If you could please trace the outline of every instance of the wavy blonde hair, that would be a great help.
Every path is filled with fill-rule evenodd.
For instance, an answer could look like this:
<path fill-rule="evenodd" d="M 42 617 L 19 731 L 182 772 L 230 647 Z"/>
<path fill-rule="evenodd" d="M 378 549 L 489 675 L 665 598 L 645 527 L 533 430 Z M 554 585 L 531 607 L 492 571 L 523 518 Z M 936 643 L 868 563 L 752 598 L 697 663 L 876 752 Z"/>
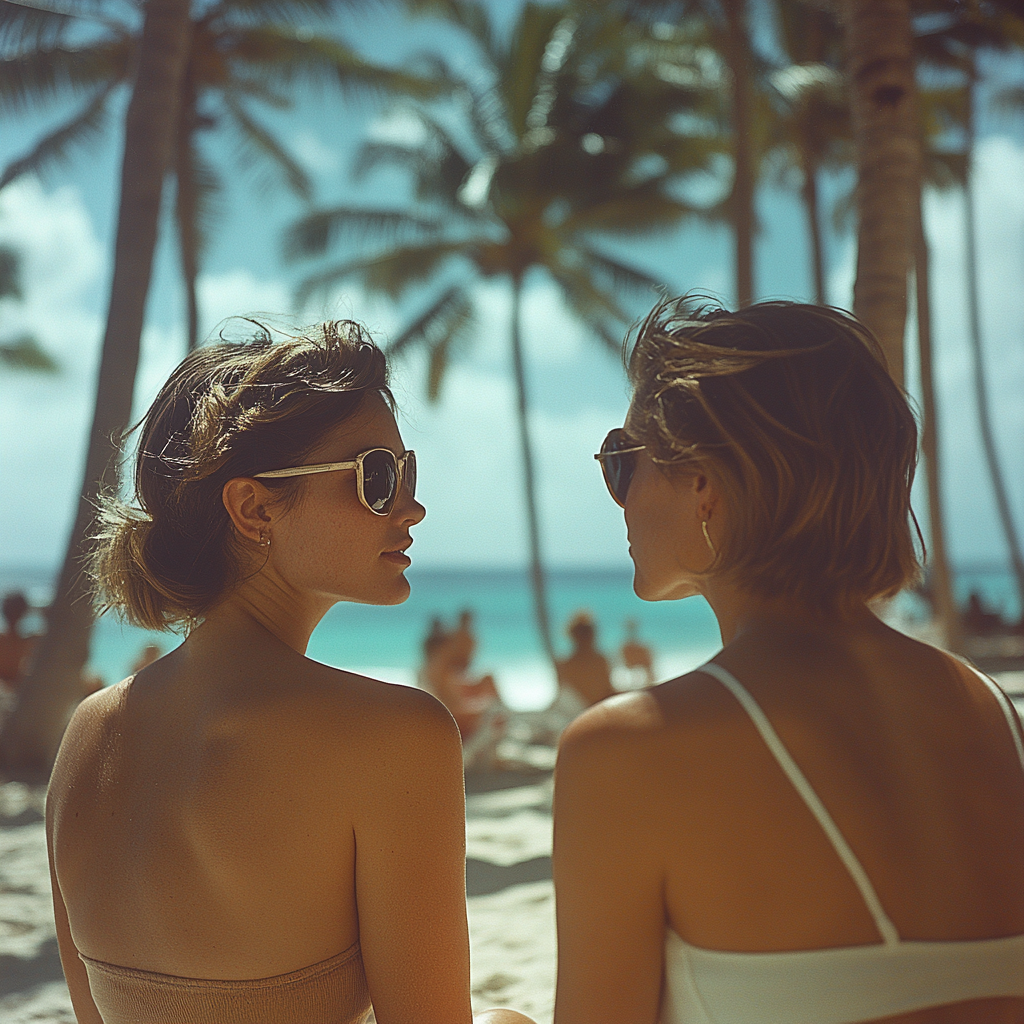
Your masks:
<path fill-rule="evenodd" d="M 721 488 L 730 510 L 729 529 L 708 572 L 765 597 L 783 597 L 832 610 L 896 593 L 919 577 L 920 568 L 913 535 L 924 546 L 909 502 L 917 457 L 917 427 L 906 396 L 889 374 L 882 351 L 872 333 L 852 315 L 835 308 L 779 301 L 759 303 L 733 312 L 688 296 L 661 302 L 640 325 L 626 362 L 633 391 L 631 431 L 667 468 L 704 471 Z"/>

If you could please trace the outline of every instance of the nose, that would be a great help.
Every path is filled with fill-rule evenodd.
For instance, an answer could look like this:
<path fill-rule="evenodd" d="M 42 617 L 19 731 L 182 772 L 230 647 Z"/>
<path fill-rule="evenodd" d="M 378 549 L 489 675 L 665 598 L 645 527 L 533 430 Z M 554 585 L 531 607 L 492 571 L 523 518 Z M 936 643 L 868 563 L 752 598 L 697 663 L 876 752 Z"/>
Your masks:
<path fill-rule="evenodd" d="M 415 499 L 403 482 L 398 498 L 392 512 L 403 524 L 414 525 L 422 521 L 426 514 L 425 506 Z"/>

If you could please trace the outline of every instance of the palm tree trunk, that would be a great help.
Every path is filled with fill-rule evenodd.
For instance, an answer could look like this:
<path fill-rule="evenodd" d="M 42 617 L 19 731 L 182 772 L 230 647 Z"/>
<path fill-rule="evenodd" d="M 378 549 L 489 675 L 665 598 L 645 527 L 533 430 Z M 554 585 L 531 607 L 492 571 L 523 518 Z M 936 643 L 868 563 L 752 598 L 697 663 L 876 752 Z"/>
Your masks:
<path fill-rule="evenodd" d="M 0 765 L 24 775 L 48 773 L 70 715 L 81 696 L 81 672 L 88 657 L 93 615 L 82 564 L 94 518 L 94 503 L 101 490 L 116 486 L 119 439 L 130 419 L 141 332 L 157 234 L 163 182 L 171 157 L 178 104 L 178 91 L 188 52 L 189 0 L 148 0 L 139 52 L 137 76 L 127 114 L 119 212 L 111 293 L 82 489 L 75 520 L 53 602 L 48 613 L 48 627 L 27 678 L 23 681 L 19 703 L 0 732 Z"/>
<path fill-rule="evenodd" d="M 521 315 L 522 275 L 513 273 L 512 281 L 511 339 L 517 402 L 517 418 L 519 429 L 523 470 L 524 493 L 527 513 L 531 563 L 531 581 L 536 619 L 542 645 L 547 656 L 554 662 L 555 654 L 551 634 L 546 589 L 546 578 L 542 558 L 535 488 L 535 475 L 532 444 L 529 432 L 527 391 L 521 335 Z"/>
<path fill-rule="evenodd" d="M 857 151 L 858 252 L 853 312 L 878 336 L 894 379 L 903 383 L 908 276 L 913 263 L 919 195 L 921 153 L 910 0 L 843 0 L 851 90 L 851 107 Z"/>
<path fill-rule="evenodd" d="M 1011 558 L 1011 562 L 1016 579 L 1024 622 L 1024 558 L 998 456 L 989 406 L 983 357 L 978 272 L 975 205 L 971 185 L 971 168 L 975 139 L 973 108 L 975 88 L 973 69 L 968 86 L 968 103 L 966 127 L 967 172 L 964 187 L 965 213 L 965 237 L 971 348 L 973 360 L 974 384 L 980 431 L 986 460 L 992 482 L 999 517 Z"/>
<path fill-rule="evenodd" d="M 175 143 L 174 165 L 176 188 L 175 214 L 176 218 L 183 280 L 186 296 L 188 327 L 188 352 L 197 348 L 199 318 L 196 285 L 198 273 L 198 210 L 194 155 L 196 111 L 196 90 L 190 76 L 187 72 L 181 92 L 181 104 Z"/>
<path fill-rule="evenodd" d="M 753 147 L 753 105 L 752 66 L 746 4 L 746 0 L 723 0 L 728 34 L 724 49 L 732 80 L 732 123 L 734 166 L 734 179 L 730 201 L 735 240 L 735 266 L 737 301 L 739 308 L 751 304 L 755 299 L 753 238 L 755 226 L 755 157 Z"/>
<path fill-rule="evenodd" d="M 930 251 L 924 224 L 922 206 L 919 198 L 916 238 L 915 280 L 919 355 L 923 412 L 921 447 L 925 463 L 930 527 L 929 582 L 933 613 L 942 634 L 942 643 L 947 649 L 955 651 L 961 647 L 960 619 L 953 594 L 953 582 L 946 549 L 939 459 L 938 418 L 933 372 L 930 291 Z"/>
<path fill-rule="evenodd" d="M 804 180 L 802 188 L 802 196 L 808 222 L 808 232 L 811 243 L 812 266 L 815 294 L 815 302 L 819 305 L 825 305 L 827 301 L 825 278 L 825 268 L 824 250 L 817 177 L 818 169 L 806 148 L 802 158 Z"/>

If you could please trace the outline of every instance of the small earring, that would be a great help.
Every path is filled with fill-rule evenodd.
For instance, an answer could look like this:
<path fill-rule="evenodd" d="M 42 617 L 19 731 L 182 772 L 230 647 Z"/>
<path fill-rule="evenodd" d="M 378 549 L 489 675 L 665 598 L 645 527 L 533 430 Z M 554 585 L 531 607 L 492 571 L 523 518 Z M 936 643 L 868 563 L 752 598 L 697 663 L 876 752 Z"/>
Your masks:
<path fill-rule="evenodd" d="M 265 547 L 270 548 L 271 542 L 269 535 L 265 536 L 262 529 L 259 536 L 259 543 L 261 547 Z"/>
<path fill-rule="evenodd" d="M 717 552 L 709 535 L 707 522 L 705 519 L 702 523 L 702 531 L 708 547 L 714 557 L 717 557 Z"/>

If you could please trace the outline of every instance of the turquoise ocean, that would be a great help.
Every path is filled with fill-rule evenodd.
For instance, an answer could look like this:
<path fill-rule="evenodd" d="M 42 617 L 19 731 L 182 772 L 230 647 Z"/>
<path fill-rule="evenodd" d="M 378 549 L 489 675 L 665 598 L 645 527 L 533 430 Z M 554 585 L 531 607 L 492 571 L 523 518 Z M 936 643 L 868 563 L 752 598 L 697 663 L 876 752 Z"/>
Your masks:
<path fill-rule="evenodd" d="M 505 703 L 522 711 L 545 706 L 555 694 L 555 681 L 551 667 L 545 661 L 537 635 L 527 573 L 516 569 L 440 570 L 413 566 L 407 572 L 412 596 L 401 606 L 380 607 L 342 603 L 333 608 L 314 632 L 307 652 L 311 658 L 397 683 L 413 684 L 421 659 L 422 641 L 434 616 L 453 622 L 463 608 L 474 612 L 478 649 L 474 669 L 493 673 Z M 551 570 L 548 580 L 552 624 L 561 653 L 569 653 L 564 627 L 571 614 L 586 608 L 597 622 L 599 647 L 615 662 L 627 618 L 638 622 L 640 638 L 653 649 L 656 675 L 662 680 L 689 670 L 711 657 L 721 647 L 717 624 L 709 607 L 701 598 L 655 603 L 643 602 L 633 594 L 631 569 L 559 569 Z M 154 642 L 165 653 L 180 642 L 179 636 L 147 632 L 124 624 L 109 614 L 98 621 L 92 641 L 91 668 L 109 684 L 126 677 L 144 645 Z M 972 591 L 978 591 L 987 603 L 1011 619 L 1021 615 L 1011 574 L 998 567 L 965 567 L 957 573 L 957 587 L 961 601 Z M 0 566 L 0 594 L 22 588 L 36 606 L 49 601 L 52 575 L 46 568 Z M 894 615 L 905 620 L 923 619 L 925 604 L 908 593 L 895 602 Z M 38 615 L 25 624 L 30 631 L 43 628 Z M 614 678 L 625 686 L 628 677 L 619 669 Z"/>

